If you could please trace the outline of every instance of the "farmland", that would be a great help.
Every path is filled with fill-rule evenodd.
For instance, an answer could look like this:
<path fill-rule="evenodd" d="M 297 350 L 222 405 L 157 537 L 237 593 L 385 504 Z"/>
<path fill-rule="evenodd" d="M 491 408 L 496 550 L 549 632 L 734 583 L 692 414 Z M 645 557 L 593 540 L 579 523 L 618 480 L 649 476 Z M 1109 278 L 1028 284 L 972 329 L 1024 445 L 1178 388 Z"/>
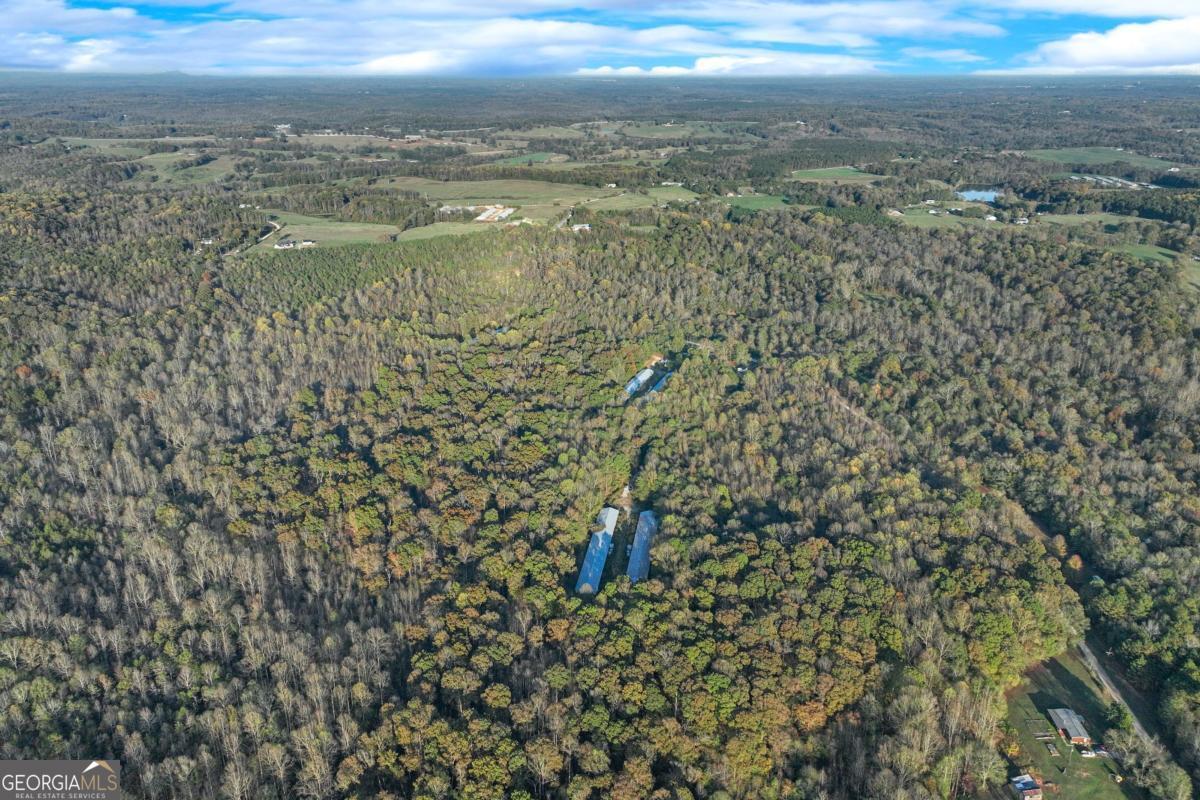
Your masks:
<path fill-rule="evenodd" d="M 1064 164 L 1099 165 L 1127 163 L 1136 167 L 1157 168 L 1166 168 L 1172 166 L 1172 162 L 1153 157 L 1140 155 L 1131 151 L 1108 147 L 1078 147 L 1072 148 L 1032 150 L 1026 152 L 1027 156 L 1040 160 Z"/>
<path fill-rule="evenodd" d="M 1179 256 L 1177 252 L 1157 245 L 1141 244 L 1122 245 L 1118 250 L 1141 259 L 1166 263 L 1172 262 Z"/>
<path fill-rule="evenodd" d="M 284 237 L 299 240 L 307 239 L 317 241 L 319 246 L 326 246 L 387 241 L 390 237 L 400 232 L 395 226 L 371 223 L 346 222 L 288 212 L 264 209 L 263 213 L 267 215 L 282 226 L 280 232 L 255 245 L 255 249 L 264 250 L 272 248 L 275 242 Z"/>
<path fill-rule="evenodd" d="M 1009 755 L 1016 770 L 1031 773 L 1045 781 L 1056 785 L 1058 796 L 1081 800 L 1127 800 L 1144 797 L 1127 782 L 1118 784 L 1113 776 L 1121 773 L 1119 765 L 1110 758 L 1083 759 L 1076 750 L 1056 734 L 1049 741 L 1035 738 L 1053 730 L 1053 724 L 1046 715 L 1049 708 L 1072 708 L 1084 718 L 1088 731 L 1097 742 L 1103 741 L 1106 700 L 1100 687 L 1074 652 L 1070 651 L 1036 666 L 1027 672 L 1023 683 L 1009 694 L 1007 705 L 1008 744 L 1017 750 Z M 1011 797 L 995 789 L 988 797 Z M 1053 745 L 1059 755 L 1052 755 L 1048 743 Z"/>
<path fill-rule="evenodd" d="M 491 163 L 498 165 L 522 165 L 530 163 L 541 165 L 547 163 L 559 163 L 567 161 L 567 157 L 562 155 L 550 152 L 532 152 L 504 157 Z"/>
<path fill-rule="evenodd" d="M 516 179 L 472 181 L 438 181 L 414 177 L 388 178 L 387 185 L 408 191 L 416 192 L 427 198 L 457 205 L 471 205 L 504 204 L 518 207 L 521 216 L 532 219 L 545 220 L 553 217 L 566 208 L 582 202 L 619 195 L 621 190 L 598 188 L 579 184 L 557 183 Z"/>
<path fill-rule="evenodd" d="M 736 208 L 748 210 L 780 209 L 788 207 L 781 195 L 745 195 L 747 196 L 727 197 L 721 199 L 725 202 Z"/>
<path fill-rule="evenodd" d="M 791 173 L 791 180 L 838 184 L 869 184 L 880 180 L 884 180 L 883 176 L 871 174 L 852 166 L 834 167 L 796 170 Z"/>

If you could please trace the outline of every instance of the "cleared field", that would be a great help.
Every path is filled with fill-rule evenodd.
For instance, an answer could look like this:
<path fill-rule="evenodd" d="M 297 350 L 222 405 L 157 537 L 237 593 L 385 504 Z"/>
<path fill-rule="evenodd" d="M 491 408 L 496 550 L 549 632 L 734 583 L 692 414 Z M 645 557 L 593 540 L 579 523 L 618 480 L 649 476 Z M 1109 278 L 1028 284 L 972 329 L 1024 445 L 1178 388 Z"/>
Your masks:
<path fill-rule="evenodd" d="M 1030 772 L 1044 781 L 1057 784 L 1048 795 L 1081 800 L 1119 800 L 1140 799 L 1144 796 L 1127 781 L 1118 785 L 1112 776 L 1121 773 L 1119 764 L 1108 758 L 1082 758 L 1078 751 L 1054 732 L 1054 726 L 1047 713 L 1050 708 L 1070 708 L 1083 716 L 1089 734 L 1097 741 L 1102 741 L 1104 730 L 1104 713 L 1107 703 L 1106 697 L 1073 650 L 1034 667 L 1028 672 L 1023 683 L 1008 696 L 1007 719 L 1020 750 L 1012 760 L 1017 770 Z M 1040 740 L 1036 736 L 1051 733 L 1052 738 Z M 1058 756 L 1052 754 L 1046 743 L 1053 744 Z"/>
<path fill-rule="evenodd" d="M 1068 214 L 1045 214 L 1037 218 L 1039 221 L 1057 225 L 1071 226 L 1095 223 L 1099 223 L 1107 225 L 1117 225 L 1123 222 L 1133 221 L 1130 217 L 1108 213 L 1099 212 L 1100 213 Z"/>
<path fill-rule="evenodd" d="M 160 184 L 189 185 L 217 182 L 225 179 L 233 173 L 235 158 L 227 154 L 218 156 L 212 161 L 196 166 L 179 169 L 179 165 L 183 162 L 195 158 L 195 154 L 190 152 L 150 154 L 136 161 L 145 168 L 134 180 L 155 182 Z"/>
<path fill-rule="evenodd" d="M 871 183 L 875 181 L 884 179 L 885 177 L 864 172 L 852 166 L 835 167 L 800 170 L 792 171 L 791 180 L 840 184 L 854 184 Z"/>
<path fill-rule="evenodd" d="M 136 157 L 146 156 L 151 152 L 142 143 L 152 141 L 167 143 L 184 148 L 193 147 L 203 147 L 211 143 L 212 139 L 200 138 L 183 138 L 167 137 L 156 139 L 146 139 L 136 140 L 113 138 L 72 137 L 61 137 L 62 141 L 71 148 L 88 148 L 97 150 L 106 154 Z"/>
<path fill-rule="evenodd" d="M 1058 163 L 1092 165 L 1112 164 L 1122 162 L 1136 166 L 1154 168 L 1166 168 L 1172 166 L 1172 162 L 1111 147 L 1079 147 L 1077 148 L 1047 149 L 1026 151 L 1025 155 L 1036 159 Z"/>
<path fill-rule="evenodd" d="M 430 199 L 458 205 L 476 205 L 501 204 L 519 207 L 519 216 L 537 220 L 547 220 L 555 217 L 565 208 L 588 201 L 620 195 L 620 190 L 600 188 L 578 184 L 522 180 L 454 181 L 439 181 L 407 176 L 388 179 L 386 185 L 418 193 Z"/>
<path fill-rule="evenodd" d="M 728 130 L 712 123 L 698 122 L 672 122 L 663 124 L 643 123 L 626 123 L 616 129 L 616 133 L 624 136 L 640 138 L 661 139 L 675 139 L 687 137 L 726 138 L 735 135 Z"/>
<path fill-rule="evenodd" d="M 567 156 L 551 152 L 535 152 L 504 157 L 491 163 L 498 165 L 524 165 L 530 163 L 541 165 L 551 162 L 566 162 Z"/>
<path fill-rule="evenodd" d="M 280 231 L 255 246 L 251 250 L 272 250 L 274 244 L 282 238 L 315 240 L 319 247 L 361 243 L 376 243 L 388 241 L 390 237 L 402 233 L 395 226 L 383 224 L 345 222 L 264 208 L 264 213 L 269 215 L 283 227 Z"/>
<path fill-rule="evenodd" d="M 778 209 L 790 207 L 784 201 L 783 197 L 778 195 L 751 195 L 731 198 L 725 197 L 720 199 L 732 206 L 743 209 L 752 210 Z"/>
<path fill-rule="evenodd" d="M 397 236 L 397 241 L 412 241 L 452 235 L 465 235 L 482 233 L 503 229 L 493 225 L 465 222 L 440 222 L 429 225 L 405 230 Z"/>
<path fill-rule="evenodd" d="M 624 210 L 654 206 L 670 202 L 685 202 L 698 198 L 698 194 L 682 187 L 654 187 L 647 190 L 646 194 L 630 192 L 602 198 L 585 203 L 591 210 Z"/>
<path fill-rule="evenodd" d="M 929 213 L 929 207 L 925 206 L 913 207 L 905 210 L 903 216 L 898 218 L 902 222 L 914 227 L 927 228 L 945 228 L 960 229 L 966 227 L 987 225 L 996 227 L 1000 223 L 988 222 L 982 219 L 946 214 L 933 215 Z"/>
<path fill-rule="evenodd" d="M 1179 254 L 1175 251 L 1156 245 L 1142 244 L 1123 245 L 1116 250 L 1123 252 L 1142 259 L 1162 262 L 1167 263 L 1173 262 Z"/>
<path fill-rule="evenodd" d="M 497 138 L 533 139 L 542 138 L 576 139 L 584 137 L 584 133 L 576 128 L 561 126 L 541 126 L 525 130 L 504 130 L 496 133 Z"/>
<path fill-rule="evenodd" d="M 64 144 L 73 149 L 91 149 L 110 155 L 137 157 L 148 155 L 149 150 L 128 140 L 118 139 L 109 139 L 74 137 L 61 137 Z"/>
<path fill-rule="evenodd" d="M 1200 263 L 1192 259 L 1188 259 L 1185 264 L 1183 271 L 1183 277 L 1193 288 L 1200 289 Z"/>

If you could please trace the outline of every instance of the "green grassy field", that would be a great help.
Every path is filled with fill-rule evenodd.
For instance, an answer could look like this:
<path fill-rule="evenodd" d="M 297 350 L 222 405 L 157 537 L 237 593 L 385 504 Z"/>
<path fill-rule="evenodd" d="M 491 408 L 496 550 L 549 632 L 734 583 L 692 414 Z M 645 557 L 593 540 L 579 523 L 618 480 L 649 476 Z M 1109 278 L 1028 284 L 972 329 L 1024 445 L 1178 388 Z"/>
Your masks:
<path fill-rule="evenodd" d="M 1144 244 L 1132 244 L 1119 247 L 1117 250 L 1134 256 L 1143 259 L 1168 263 L 1173 262 L 1179 254 L 1175 251 L 1160 246 Z"/>
<path fill-rule="evenodd" d="M 451 235 L 463 235 L 484 233 L 504 228 L 493 225 L 467 222 L 440 222 L 425 226 L 407 229 L 397 236 L 397 241 L 411 241 Z"/>
<path fill-rule="evenodd" d="M 1101 223 L 1105 225 L 1117 225 L 1123 222 L 1130 222 L 1132 218 L 1125 216 L 1108 213 L 1100 212 L 1096 213 L 1072 214 L 1045 214 L 1037 218 L 1038 221 L 1056 225 L 1071 226 L 1095 223 Z"/>
<path fill-rule="evenodd" d="M 204 147 L 213 140 L 202 137 L 164 137 L 156 139 L 133 140 L 116 138 L 70 137 L 60 137 L 64 143 L 73 148 L 90 148 L 112 155 L 139 157 L 148 155 L 150 151 L 144 146 L 138 143 L 149 141 L 168 142 L 174 145 L 184 148 Z"/>
<path fill-rule="evenodd" d="M 1127 800 L 1144 796 L 1127 781 L 1117 785 L 1112 776 L 1121 772 L 1119 765 L 1109 758 L 1082 759 L 1077 750 L 1056 735 L 1050 742 L 1059 751 L 1057 756 L 1052 755 L 1045 742 L 1035 738 L 1036 733 L 1053 732 L 1053 725 L 1047 714 L 1047 709 L 1064 707 L 1072 709 L 1083 716 L 1088 731 L 1095 740 L 1101 741 L 1104 733 L 1103 715 L 1107 702 L 1103 693 L 1073 650 L 1030 669 L 1022 685 L 1011 692 L 1008 699 L 1007 722 L 1015 732 L 1020 751 L 1014 760 L 1016 769 L 1030 772 L 1044 781 L 1056 783 L 1058 791 L 1049 791 L 1046 795 L 1079 800 Z M 1005 791 L 999 794 L 994 792 L 987 797 L 1012 796 Z"/>
<path fill-rule="evenodd" d="M 146 156 L 149 152 L 145 147 L 139 146 L 127 140 L 119 139 L 86 138 L 81 137 L 62 137 L 62 141 L 69 147 L 73 149 L 93 149 L 111 155 L 134 157 Z"/>
<path fill-rule="evenodd" d="M 589 209 L 600 211 L 626 210 L 653 206 L 671 202 L 687 202 L 700 196 L 684 187 L 651 187 L 646 194 L 630 192 L 598 199 L 585 203 Z"/>
<path fill-rule="evenodd" d="M 1109 147 L 1079 147 L 1075 148 L 1049 149 L 1027 151 L 1026 155 L 1032 158 L 1056 163 L 1094 165 L 1111 164 L 1122 162 L 1141 167 L 1156 168 L 1165 168 L 1172 166 L 1172 162 L 1152 157 L 1140 155 L 1127 150 L 1119 150 Z"/>
<path fill-rule="evenodd" d="M 565 161 L 567 157 L 551 152 L 535 152 L 510 156 L 496 160 L 493 164 L 500 165 L 524 165 L 531 162 L 535 164 L 542 165 L 555 159 L 559 159 Z"/>
<path fill-rule="evenodd" d="M 478 181 L 440 181 L 408 176 L 388 179 L 386 185 L 418 193 L 432 200 L 437 200 L 456 205 L 484 205 L 496 203 L 519 207 L 518 216 L 536 220 L 546 220 L 556 217 L 564 209 L 587 201 L 619 195 L 622 190 L 600 188 L 578 184 L 545 182 L 518 179 Z"/>
<path fill-rule="evenodd" d="M 870 183 L 884 178 L 883 177 L 862 171 L 852 166 L 835 167 L 799 170 L 792 171 L 791 180 L 840 184 Z"/>
<path fill-rule="evenodd" d="M 223 180 L 232 174 L 235 161 L 233 156 L 225 154 L 216 157 L 213 161 L 194 167 L 179 169 L 178 164 L 196 157 L 192 153 L 188 152 L 150 154 L 136 161 L 144 168 L 134 179 L 138 182 L 151 182 L 160 184 L 183 185 L 192 185 L 217 182 Z"/>
<path fill-rule="evenodd" d="M 524 130 L 504 130 L 496 133 L 496 138 L 531 139 L 543 138 L 575 139 L 584 137 L 584 132 L 574 128 L 562 126 L 542 126 Z"/>
<path fill-rule="evenodd" d="M 719 138 L 727 138 L 734 135 L 728 130 L 715 124 L 702 122 L 675 122 L 662 124 L 640 123 L 628 123 L 619 127 L 616 132 L 623 136 L 640 138 L 659 139 L 676 139 L 688 137 Z"/>
<path fill-rule="evenodd" d="M 392 236 L 400 233 L 399 229 L 392 225 L 340 221 L 269 209 L 264 209 L 264 213 L 269 215 L 283 226 L 280 232 L 269 237 L 264 241 L 254 246 L 253 250 L 272 250 L 275 243 L 281 238 L 289 238 L 299 240 L 308 239 L 316 241 L 320 247 L 360 243 L 376 243 L 386 241 Z"/>
<path fill-rule="evenodd" d="M 738 197 L 723 197 L 722 200 L 732 206 L 743 209 L 752 210 L 775 209 L 788 208 L 781 195 L 750 195 Z"/>
<path fill-rule="evenodd" d="M 966 227 L 985 226 L 996 226 L 1000 223 L 988 222 L 982 219 L 946 214 L 934 215 L 929 213 L 931 206 L 921 206 L 905 209 L 902 217 L 896 218 L 901 222 L 915 227 L 926 228 L 943 228 L 960 229 Z M 969 203 L 954 203 L 954 207 L 965 207 Z"/>

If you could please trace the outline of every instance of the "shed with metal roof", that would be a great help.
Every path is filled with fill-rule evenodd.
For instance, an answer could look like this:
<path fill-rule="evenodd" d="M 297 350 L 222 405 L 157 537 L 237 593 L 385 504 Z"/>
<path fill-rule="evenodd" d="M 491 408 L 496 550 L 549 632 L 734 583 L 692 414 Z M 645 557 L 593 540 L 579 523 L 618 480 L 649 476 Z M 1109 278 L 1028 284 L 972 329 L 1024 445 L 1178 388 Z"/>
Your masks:
<path fill-rule="evenodd" d="M 576 586 L 576 592 L 580 594 L 595 594 L 599 587 L 608 555 L 611 549 L 613 535 L 618 517 L 618 509 L 611 507 L 604 507 L 598 516 L 580 571 Z"/>
<path fill-rule="evenodd" d="M 653 511 L 647 510 L 640 513 L 630 553 L 627 573 L 631 581 L 635 583 L 648 577 L 650 562 L 649 550 L 658 527 L 658 521 Z"/>

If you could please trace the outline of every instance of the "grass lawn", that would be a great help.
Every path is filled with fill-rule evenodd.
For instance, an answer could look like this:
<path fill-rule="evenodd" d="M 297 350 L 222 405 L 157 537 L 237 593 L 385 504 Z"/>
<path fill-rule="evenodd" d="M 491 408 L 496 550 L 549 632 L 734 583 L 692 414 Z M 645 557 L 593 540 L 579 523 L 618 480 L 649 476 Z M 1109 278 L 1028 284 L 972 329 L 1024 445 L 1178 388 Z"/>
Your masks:
<path fill-rule="evenodd" d="M 1147 156 L 1139 155 L 1128 150 L 1120 150 L 1109 147 L 1081 147 L 1077 148 L 1049 149 L 1027 151 L 1026 155 L 1035 159 L 1067 164 L 1097 165 L 1124 162 L 1136 166 L 1152 168 L 1166 168 L 1172 166 L 1172 162 Z"/>
<path fill-rule="evenodd" d="M 684 202 L 700 197 L 696 193 L 682 187 L 671 187 L 653 187 L 647 190 L 646 194 L 631 192 L 601 198 L 585 203 L 589 209 L 600 211 L 616 211 L 648 207 L 675 201 Z"/>
<path fill-rule="evenodd" d="M 1170 263 L 1179 255 L 1177 252 L 1160 246 L 1144 244 L 1133 244 L 1118 247 L 1117 251 L 1129 254 L 1142 259 Z"/>
<path fill-rule="evenodd" d="M 688 137 L 719 138 L 726 138 L 733 135 L 729 131 L 711 123 L 697 122 L 675 122 L 662 124 L 642 123 L 630 123 L 623 125 L 617 130 L 619 134 L 630 137 L 657 139 L 675 139 Z"/>
<path fill-rule="evenodd" d="M 1133 221 L 1131 217 L 1108 213 L 1099 212 L 1100 213 L 1067 214 L 1044 214 L 1036 219 L 1041 222 L 1058 225 L 1072 226 L 1093 223 L 1101 223 L 1107 225 L 1117 225 L 1123 222 Z"/>
<path fill-rule="evenodd" d="M 212 140 L 204 137 L 169 137 L 134 139 L 82 137 L 51 137 L 61 138 L 64 143 L 73 148 L 91 148 L 108 154 L 135 157 L 146 156 L 150 151 L 140 143 L 151 141 L 169 143 L 185 149 L 203 147 L 212 143 Z"/>
<path fill-rule="evenodd" d="M 192 185 L 217 182 L 225 179 L 232 174 L 235 161 L 233 156 L 226 154 L 218 156 L 212 161 L 198 166 L 179 169 L 178 164 L 196 157 L 186 152 L 152 154 L 136 160 L 144 169 L 135 177 L 135 181 L 177 185 Z"/>
<path fill-rule="evenodd" d="M 61 137 L 63 142 L 72 149 L 93 149 L 111 155 L 134 157 L 146 156 L 149 152 L 145 147 L 139 146 L 130 140 L 97 138 L 73 137 Z"/>
<path fill-rule="evenodd" d="M 466 222 L 438 222 L 430 225 L 408 229 L 399 234 L 397 238 L 398 241 L 410 241 L 433 238 L 441 236 L 475 234 L 504 229 L 494 225 Z"/>
<path fill-rule="evenodd" d="M 346 222 L 269 209 L 262 210 L 283 226 L 280 232 L 269 237 L 264 241 L 254 246 L 253 250 L 271 250 L 276 242 L 283 237 L 300 240 L 309 239 L 317 242 L 320 247 L 359 243 L 376 243 L 385 241 L 400 232 L 394 225 L 351 222 Z"/>
<path fill-rule="evenodd" d="M 922 205 L 917 207 L 905 209 L 902 217 L 896 218 L 901 222 L 918 228 L 942 228 L 959 229 L 970 226 L 999 226 L 1000 223 L 987 221 L 982 219 L 946 214 L 933 215 L 929 213 L 931 207 Z M 967 204 L 959 203 L 955 207 L 961 207 Z"/>
<path fill-rule="evenodd" d="M 534 138 L 543 138 L 578 139 L 584 136 L 583 132 L 575 128 L 562 126 L 542 126 L 524 130 L 504 130 L 496 133 L 496 138 L 513 138 L 517 139 Z"/>
<path fill-rule="evenodd" d="M 387 179 L 379 184 L 416 192 L 432 200 L 438 200 L 455 205 L 485 205 L 495 203 L 518 207 L 520 216 L 536 220 L 548 220 L 556 217 L 566 208 L 591 200 L 619 195 L 622 190 L 601 188 L 576 184 L 525 180 L 441 181 L 406 176 Z"/>
<path fill-rule="evenodd" d="M 791 180 L 840 184 L 856 184 L 871 183 L 884 177 L 862 171 L 852 166 L 835 167 L 799 170 L 792 171 Z"/>
<path fill-rule="evenodd" d="M 524 165 L 532 162 L 536 164 L 542 164 L 557 159 L 565 161 L 567 157 L 551 152 L 535 152 L 530 153 L 515 155 L 499 159 L 492 163 L 498 165 Z"/>
<path fill-rule="evenodd" d="M 1200 289 L 1200 262 L 1189 259 L 1185 263 L 1183 274 L 1186 281 L 1195 289 Z"/>
<path fill-rule="evenodd" d="M 725 197 L 720 199 L 735 207 L 750 210 L 777 209 L 790 207 L 784 201 L 782 196 L 774 195 L 750 195 L 738 197 Z"/>
<path fill-rule="evenodd" d="M 1103 715 L 1107 702 L 1103 692 L 1073 650 L 1034 667 L 1026 673 L 1025 680 L 1008 698 L 1007 722 L 1016 735 L 1020 750 L 1013 760 L 1015 770 L 1030 772 L 1044 781 L 1056 783 L 1058 792 L 1050 791 L 1047 796 L 1086 800 L 1140 800 L 1145 796 L 1127 782 L 1117 785 L 1112 776 L 1120 772 L 1119 764 L 1108 758 L 1085 759 L 1056 733 L 1048 743 L 1054 745 L 1059 755 L 1052 755 L 1046 742 L 1035 738 L 1038 733 L 1053 732 L 1054 727 L 1047 714 L 1049 708 L 1071 708 L 1083 717 L 1089 734 L 1098 741 L 1102 740 L 1104 729 Z M 993 793 L 987 797 L 1003 795 Z"/>

